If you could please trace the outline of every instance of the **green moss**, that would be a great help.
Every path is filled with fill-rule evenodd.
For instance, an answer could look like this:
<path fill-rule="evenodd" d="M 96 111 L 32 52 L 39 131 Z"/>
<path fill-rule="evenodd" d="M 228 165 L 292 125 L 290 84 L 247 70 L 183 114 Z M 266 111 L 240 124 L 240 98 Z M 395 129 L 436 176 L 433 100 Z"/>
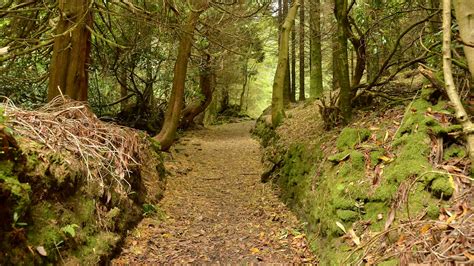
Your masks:
<path fill-rule="evenodd" d="M 344 222 L 351 222 L 355 221 L 358 217 L 359 216 L 357 212 L 349 210 L 336 210 L 336 214 L 338 218 L 342 220 Z"/>
<path fill-rule="evenodd" d="M 120 236 L 111 232 L 101 232 L 97 234 L 89 237 L 84 245 L 73 253 L 76 258 L 80 259 L 80 264 L 85 265 L 98 265 L 101 261 L 104 256 L 108 256 L 118 243 Z"/>
<path fill-rule="evenodd" d="M 23 183 L 19 181 L 17 176 L 13 173 L 14 163 L 10 161 L 2 161 L 0 164 L 0 194 L 4 195 L 8 195 L 9 199 L 12 200 L 11 206 L 5 206 L 12 209 L 12 213 L 17 213 L 18 217 L 22 217 L 26 212 L 29 206 L 30 202 L 31 186 L 27 183 Z"/>
<path fill-rule="evenodd" d="M 358 151 L 352 151 L 350 155 L 351 165 L 353 170 L 362 171 L 365 169 L 365 159 L 364 154 Z"/>
<path fill-rule="evenodd" d="M 333 162 L 331 163 L 336 163 L 336 164 L 340 162 L 349 158 L 350 154 L 350 152 L 348 151 L 342 151 L 344 152 L 337 153 L 333 155 L 328 157 L 328 161 Z"/>
<path fill-rule="evenodd" d="M 466 150 L 465 147 L 456 144 L 452 144 L 454 145 L 450 145 L 447 149 L 444 150 L 443 158 L 444 160 L 448 160 L 451 158 L 455 158 L 455 157 L 459 158 L 463 158 L 467 156 Z"/>
<path fill-rule="evenodd" d="M 440 213 L 440 209 L 438 205 L 436 204 L 429 204 L 427 208 L 426 207 L 427 216 L 431 219 L 438 219 Z"/>
<path fill-rule="evenodd" d="M 56 204 L 52 204 L 48 202 L 44 202 L 31 207 L 31 219 L 32 223 L 30 225 L 27 237 L 28 237 L 28 243 L 33 246 L 43 246 L 46 250 L 50 259 L 54 259 L 56 254 L 55 249 L 56 245 L 62 241 L 62 234 L 60 229 L 61 224 L 58 219 L 61 218 L 60 214 L 62 209 Z"/>
<path fill-rule="evenodd" d="M 354 148 L 356 145 L 361 143 L 369 138 L 371 134 L 370 130 L 366 129 L 351 128 L 347 127 L 342 130 L 336 142 L 336 147 L 341 151 Z"/>
<path fill-rule="evenodd" d="M 385 150 L 380 148 L 379 148 L 375 150 L 370 152 L 370 163 L 371 167 L 373 167 L 379 163 L 381 157 L 385 154 Z"/>
<path fill-rule="evenodd" d="M 341 196 L 335 196 L 337 197 L 333 197 L 332 203 L 335 209 L 353 209 L 355 206 L 355 201 Z"/>
<path fill-rule="evenodd" d="M 370 220 L 371 222 L 371 229 L 374 231 L 380 231 L 384 228 L 385 220 L 386 219 L 384 219 L 390 204 L 386 202 L 366 202 L 364 208 L 365 212 L 366 212 L 363 216 L 364 221 L 365 220 Z M 382 215 L 382 219 L 381 219 L 377 216 Z"/>
<path fill-rule="evenodd" d="M 453 187 L 448 177 L 444 176 L 436 178 L 431 185 L 431 189 L 434 195 L 438 197 L 448 198 L 451 197 L 454 191 Z"/>

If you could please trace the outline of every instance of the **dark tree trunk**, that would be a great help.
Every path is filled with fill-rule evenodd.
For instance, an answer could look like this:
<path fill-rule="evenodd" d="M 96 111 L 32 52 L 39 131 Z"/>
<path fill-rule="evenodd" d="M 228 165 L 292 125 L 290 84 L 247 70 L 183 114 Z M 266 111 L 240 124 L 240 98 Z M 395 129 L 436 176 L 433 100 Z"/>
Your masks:
<path fill-rule="evenodd" d="M 200 15 L 208 6 L 207 1 L 201 0 L 195 0 L 191 6 L 192 9 L 183 28 L 180 43 L 178 49 L 178 53 L 174 68 L 174 73 L 171 96 L 168 104 L 162 129 L 155 138 L 160 144 L 162 150 L 168 150 L 174 141 L 175 135 L 181 115 L 184 97 L 185 80 L 186 78 L 188 62 L 191 52 L 194 31 L 199 19 Z"/>
<path fill-rule="evenodd" d="M 56 35 L 53 48 L 53 53 L 51 61 L 48 89 L 48 102 L 57 96 L 61 94 L 65 95 L 75 100 L 83 101 L 87 101 L 88 83 L 88 73 L 87 69 L 90 61 L 90 31 L 86 28 L 92 26 L 92 16 L 89 8 L 90 4 L 90 0 L 59 0 L 60 19 L 57 26 Z"/>
<path fill-rule="evenodd" d="M 312 0 L 310 4 L 310 97 L 314 98 L 318 98 L 322 96 L 323 92 L 322 60 L 321 41 L 321 25 L 320 21 L 321 7 L 320 0 Z"/>
<path fill-rule="evenodd" d="M 294 25 L 293 24 L 291 35 L 291 80 L 289 93 L 290 95 L 290 102 L 296 102 L 296 30 Z"/>
<path fill-rule="evenodd" d="M 206 60 L 206 64 L 200 72 L 200 88 L 202 93 L 204 97 L 204 100 L 191 104 L 183 110 L 183 116 L 180 127 L 184 129 L 188 128 L 194 124 L 194 118 L 200 114 L 205 111 L 212 101 L 212 98 L 215 87 L 215 74 L 212 69 L 210 65 L 210 56 L 208 56 Z"/>
<path fill-rule="evenodd" d="M 284 85 L 283 97 L 285 106 L 286 105 L 288 105 L 291 100 L 291 90 L 292 86 L 291 73 L 290 61 L 288 59 L 287 65 L 287 69 L 285 74 Z M 287 17 L 288 12 L 289 0 L 283 0 L 283 8 L 282 12 L 283 18 L 282 20 Z M 281 29 L 280 31 L 280 39 L 281 37 Z M 290 49 L 288 46 L 288 51 L 290 51 Z M 281 41 L 280 44 L 281 46 Z"/>
<path fill-rule="evenodd" d="M 336 61 L 337 63 L 337 77 L 340 87 L 339 108 L 343 117 L 344 121 L 346 123 L 350 120 L 352 115 L 351 100 L 351 90 L 349 74 L 348 57 L 348 51 L 347 42 L 348 34 L 347 30 L 349 24 L 347 14 L 347 0 L 335 0 L 335 12 L 337 23 L 337 47 L 338 49 Z"/>

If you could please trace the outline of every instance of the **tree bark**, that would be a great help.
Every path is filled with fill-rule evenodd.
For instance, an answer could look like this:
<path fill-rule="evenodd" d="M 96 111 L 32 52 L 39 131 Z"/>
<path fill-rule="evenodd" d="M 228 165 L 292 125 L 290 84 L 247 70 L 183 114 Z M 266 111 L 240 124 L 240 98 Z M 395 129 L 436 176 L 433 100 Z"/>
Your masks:
<path fill-rule="evenodd" d="M 310 59 L 310 98 L 320 98 L 323 93 L 322 61 L 321 40 L 321 26 L 320 19 L 321 7 L 320 0 L 312 0 L 310 6 Z"/>
<path fill-rule="evenodd" d="M 183 106 L 185 81 L 187 72 L 187 68 L 192 46 L 193 36 L 196 25 L 202 12 L 207 9 L 208 3 L 204 0 L 196 0 L 192 2 L 192 8 L 184 26 L 178 49 L 178 53 L 174 68 L 174 74 L 171 95 L 165 115 L 163 126 L 158 135 L 154 137 L 160 144 L 162 150 L 168 150 L 174 141 L 175 135 L 181 115 L 181 113 Z"/>
<path fill-rule="evenodd" d="M 464 44 L 464 49 L 466 56 L 470 72 L 473 77 L 474 75 L 474 1 L 470 0 L 454 0 L 454 6 L 456 18 L 459 25 L 460 36 Z"/>
<path fill-rule="evenodd" d="M 289 98 L 290 102 L 296 102 L 296 32 L 295 25 L 293 25 L 291 33 L 291 76 L 290 83 Z"/>
<path fill-rule="evenodd" d="M 273 127 L 277 127 L 282 121 L 284 117 L 284 105 L 283 94 L 285 79 L 285 73 L 287 72 L 288 62 L 288 58 L 289 34 L 294 23 L 298 8 L 300 4 L 299 0 L 295 0 L 282 26 L 281 32 L 280 45 L 277 68 L 275 74 L 273 86 L 272 97 L 272 123 Z"/>
<path fill-rule="evenodd" d="M 287 68 L 285 76 L 284 87 L 284 102 L 285 106 L 289 104 L 291 100 L 291 91 L 292 87 L 291 72 L 291 68 L 289 59 L 287 63 Z M 289 0 L 283 0 L 282 21 L 281 27 L 283 26 L 284 20 L 287 17 L 288 13 Z M 281 38 L 281 33 L 282 31 L 280 27 L 280 29 L 280 40 Z M 288 51 L 290 50 L 289 46 L 288 48 L 287 47 Z"/>
<path fill-rule="evenodd" d="M 200 88 L 204 98 L 202 101 L 191 104 L 183 110 L 183 115 L 180 127 L 184 129 L 189 128 L 194 122 L 194 118 L 201 113 L 205 111 L 212 101 L 212 97 L 215 87 L 215 74 L 213 70 L 210 65 L 210 56 L 206 60 L 204 68 L 200 72 Z"/>
<path fill-rule="evenodd" d="M 474 127 L 462 104 L 454 82 L 452 71 L 451 48 L 451 0 L 443 0 L 443 70 L 447 93 L 450 100 L 454 106 L 456 118 L 462 126 L 467 139 L 467 148 L 471 161 L 471 174 L 474 173 Z M 473 41 L 474 37 L 474 28 L 473 30 L 474 22 L 473 12 L 474 10 L 474 3 L 466 1 L 455 0 L 455 4 L 454 4 L 461 34 L 464 42 L 468 42 Z M 474 73 L 474 53 L 468 47 L 466 51 L 466 55 L 471 73 Z"/>
<path fill-rule="evenodd" d="M 53 49 L 53 53 L 51 61 L 48 89 L 48 102 L 60 94 L 65 95 L 75 100 L 82 101 L 87 101 L 88 83 L 88 73 L 87 69 L 90 61 L 90 36 L 91 34 L 87 28 L 92 26 L 92 16 L 89 9 L 91 0 L 59 0 L 60 19 L 57 26 Z"/>
<path fill-rule="evenodd" d="M 352 116 L 351 99 L 351 90 L 349 74 L 347 43 L 348 36 L 347 27 L 348 23 L 349 24 L 346 12 L 347 12 L 347 0 L 335 0 L 335 14 L 337 22 L 337 46 L 338 50 L 336 60 L 338 69 L 337 70 L 337 77 L 340 87 L 339 108 L 343 117 L 344 121 L 346 123 L 350 120 Z"/>
<path fill-rule="evenodd" d="M 300 15 L 299 36 L 300 36 L 299 43 L 299 96 L 299 100 L 304 102 L 305 98 L 305 55 L 304 51 L 305 35 L 304 27 L 305 19 L 304 0 L 301 0 Z"/>
<path fill-rule="evenodd" d="M 243 110 L 245 94 L 247 90 L 248 78 L 248 58 L 245 58 L 242 72 L 244 80 L 243 79 L 242 90 L 240 96 L 240 98 L 239 107 L 241 111 Z"/>

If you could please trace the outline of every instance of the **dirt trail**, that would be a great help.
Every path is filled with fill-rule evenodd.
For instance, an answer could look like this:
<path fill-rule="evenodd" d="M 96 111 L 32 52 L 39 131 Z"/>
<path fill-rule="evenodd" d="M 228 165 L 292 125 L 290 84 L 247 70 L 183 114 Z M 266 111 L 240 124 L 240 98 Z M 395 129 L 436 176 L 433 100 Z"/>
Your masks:
<path fill-rule="evenodd" d="M 217 126 L 206 129 L 192 131 L 186 134 L 174 147 L 166 165 L 171 174 L 168 179 L 167 191 L 164 198 L 159 205 L 164 214 L 144 219 L 134 231 L 127 237 L 122 254 L 112 262 L 117 264 L 170 263 L 292 263 L 311 262 L 311 256 L 299 223 L 294 216 L 277 198 L 271 184 L 264 184 L 260 182 L 261 169 L 259 143 L 250 137 L 249 131 L 254 122 L 243 122 Z"/>

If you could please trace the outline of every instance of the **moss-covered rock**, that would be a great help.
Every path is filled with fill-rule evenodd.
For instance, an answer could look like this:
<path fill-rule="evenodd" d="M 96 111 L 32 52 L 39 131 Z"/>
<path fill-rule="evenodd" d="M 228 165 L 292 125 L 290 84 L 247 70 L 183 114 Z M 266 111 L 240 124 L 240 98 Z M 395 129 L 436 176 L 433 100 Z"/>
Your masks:
<path fill-rule="evenodd" d="M 89 182 L 85 171 L 78 161 L 67 152 L 56 153 L 42 145 L 22 137 L 7 134 L 0 124 L 0 143 L 8 143 L 4 148 L 10 151 L 7 153 L 0 153 L 0 220 L 0 264 L 40 265 L 53 264 L 59 261 L 72 264 L 96 265 L 110 257 L 121 239 L 131 227 L 142 218 L 142 206 L 147 200 L 154 201 L 154 195 L 147 197 L 149 190 L 162 195 L 164 187 L 164 170 L 157 153 L 151 148 L 143 168 L 131 167 L 133 174 L 127 179 L 132 189 L 128 195 L 123 195 L 111 189 L 105 193 L 101 193 L 97 185 Z M 35 252 L 38 247 L 47 252 L 43 256 Z M 150 188 L 150 182 L 158 183 L 158 187 Z"/>
<path fill-rule="evenodd" d="M 439 214 L 439 197 L 448 198 L 453 192 L 449 179 L 446 175 L 436 173 L 429 160 L 432 135 L 440 136 L 459 127 L 448 125 L 442 125 L 430 116 L 431 112 L 441 112 L 446 106 L 445 102 L 437 101 L 436 106 L 422 98 L 413 102 L 406 112 L 393 142 L 379 146 L 368 141 L 371 135 L 369 129 L 354 127 L 343 128 L 335 142 L 327 143 L 328 135 L 335 133 L 322 131 L 319 135 L 321 140 L 310 143 L 293 143 L 287 150 L 274 148 L 278 143 L 278 135 L 265 140 L 279 155 L 265 153 L 265 160 L 284 155 L 275 174 L 275 180 L 281 189 L 282 197 L 299 215 L 308 225 L 308 232 L 314 240 L 311 245 L 323 265 L 341 265 L 351 250 L 340 236 L 345 234 L 337 225 L 336 221 L 342 223 L 346 229 L 365 223 L 369 228 L 360 229 L 378 232 L 383 230 L 394 200 L 404 200 L 399 198 L 402 193 L 407 193 L 406 202 L 397 209 L 396 219 L 401 220 L 416 217 L 426 212 L 426 217 L 436 219 Z M 445 151 L 445 159 L 454 156 L 463 156 L 462 146 L 453 145 Z M 378 179 L 375 180 L 373 169 L 377 164 L 380 166 Z M 331 155 L 321 153 L 320 147 L 328 147 L 325 152 L 330 151 Z M 398 264 L 397 260 L 386 261 L 387 265 Z M 387 132 L 387 129 L 382 129 L 381 132 Z M 383 158 L 390 155 L 390 159 Z M 331 147 L 336 146 L 337 150 Z"/>

